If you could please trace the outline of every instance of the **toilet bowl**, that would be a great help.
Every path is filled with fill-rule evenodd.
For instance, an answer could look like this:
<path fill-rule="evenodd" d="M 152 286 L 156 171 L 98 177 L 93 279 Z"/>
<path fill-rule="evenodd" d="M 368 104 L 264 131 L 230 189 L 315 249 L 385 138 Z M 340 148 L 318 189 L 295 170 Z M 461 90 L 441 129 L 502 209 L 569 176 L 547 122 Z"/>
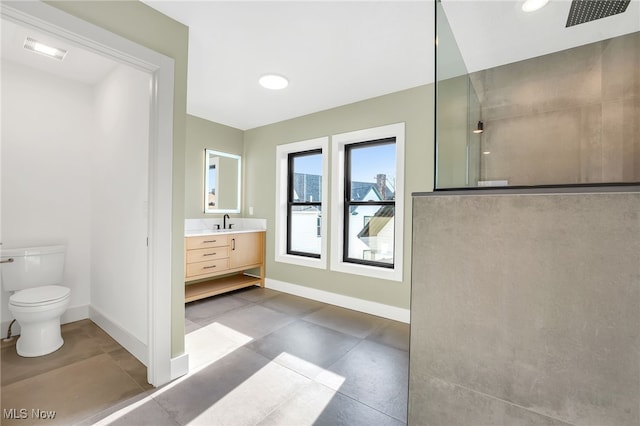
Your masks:
<path fill-rule="evenodd" d="M 17 353 L 24 357 L 35 357 L 45 355 L 55 351 L 63 345 L 60 324 L 60 317 L 66 310 L 69 304 L 70 289 L 62 286 L 44 286 L 18 291 L 9 298 L 9 309 L 21 327 L 21 333 L 16 345 Z"/>
<path fill-rule="evenodd" d="M 47 246 L 40 247 L 13 249 L 6 249 L 2 251 L 2 259 L 7 261 L 13 258 L 12 262 L 2 263 L 2 283 L 5 290 L 14 292 L 9 299 L 9 310 L 20 325 L 21 331 L 16 347 L 18 355 L 25 357 L 35 357 L 45 355 L 55 351 L 63 345 L 60 326 L 60 317 L 66 310 L 69 304 L 70 296 L 70 289 L 59 285 L 63 278 L 65 246 Z"/>

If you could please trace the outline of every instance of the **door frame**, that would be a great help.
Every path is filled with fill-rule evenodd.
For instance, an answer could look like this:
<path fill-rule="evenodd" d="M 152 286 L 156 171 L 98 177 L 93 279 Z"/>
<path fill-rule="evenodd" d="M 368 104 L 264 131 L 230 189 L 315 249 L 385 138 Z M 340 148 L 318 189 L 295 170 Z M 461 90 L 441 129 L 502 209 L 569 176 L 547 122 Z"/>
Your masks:
<path fill-rule="evenodd" d="M 148 326 L 147 361 L 148 382 L 154 386 L 159 386 L 173 380 L 171 368 L 171 274 L 172 183 L 174 60 L 159 53 L 41 2 L 3 1 L 0 5 L 1 18 L 54 36 L 93 52 L 148 73 L 151 77 L 150 97 L 148 203 L 148 245 L 147 278 Z"/>

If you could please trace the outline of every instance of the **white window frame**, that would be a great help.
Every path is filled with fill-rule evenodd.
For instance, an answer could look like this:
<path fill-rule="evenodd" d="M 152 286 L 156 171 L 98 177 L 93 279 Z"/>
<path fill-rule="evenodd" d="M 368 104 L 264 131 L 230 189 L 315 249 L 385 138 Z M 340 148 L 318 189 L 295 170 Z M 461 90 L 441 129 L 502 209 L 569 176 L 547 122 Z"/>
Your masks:
<path fill-rule="evenodd" d="M 339 134 L 332 136 L 332 178 L 334 199 L 331 208 L 332 225 L 331 232 L 331 251 L 330 270 L 395 281 L 403 281 L 404 216 L 404 157 L 405 123 L 397 123 L 384 126 Z M 362 265 L 343 261 L 344 199 L 345 146 L 350 144 L 388 138 L 395 137 L 396 157 L 396 168 L 394 250 L 394 268 L 388 268 L 369 265 Z"/>
<path fill-rule="evenodd" d="M 309 267 L 327 269 L 327 250 L 329 203 L 328 205 L 329 147 L 329 137 L 323 137 L 276 146 L 276 199 L 275 232 L 275 261 Z M 321 249 L 320 258 L 315 258 L 290 254 L 287 253 L 287 211 L 288 193 L 287 189 L 288 181 L 288 154 L 307 151 L 322 149 L 322 180 L 321 201 L 322 205 L 321 228 Z"/>

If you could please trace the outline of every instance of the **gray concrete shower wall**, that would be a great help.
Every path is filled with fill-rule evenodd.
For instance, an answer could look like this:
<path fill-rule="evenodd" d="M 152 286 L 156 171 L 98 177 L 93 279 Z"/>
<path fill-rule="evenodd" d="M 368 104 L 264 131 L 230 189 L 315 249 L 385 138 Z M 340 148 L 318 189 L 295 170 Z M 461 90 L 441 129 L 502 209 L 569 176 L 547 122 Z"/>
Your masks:
<path fill-rule="evenodd" d="M 508 180 L 510 185 L 570 184 L 600 182 L 640 182 L 640 78 L 640 31 L 615 38 L 473 73 L 470 78 L 480 100 L 484 132 L 481 137 L 472 138 L 472 143 L 481 143 L 481 151 L 491 152 L 481 156 L 481 180 Z"/>
<path fill-rule="evenodd" d="M 414 197 L 409 418 L 409 425 L 639 425 L 640 418 L 640 192 L 630 193 L 500 195 L 428 195 Z"/>

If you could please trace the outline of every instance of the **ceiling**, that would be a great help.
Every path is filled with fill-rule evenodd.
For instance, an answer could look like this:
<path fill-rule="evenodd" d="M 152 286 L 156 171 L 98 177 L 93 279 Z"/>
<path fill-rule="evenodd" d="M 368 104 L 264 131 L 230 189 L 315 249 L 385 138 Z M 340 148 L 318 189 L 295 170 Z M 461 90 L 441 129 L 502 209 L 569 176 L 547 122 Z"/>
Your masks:
<path fill-rule="evenodd" d="M 148 5 L 190 27 L 187 108 L 189 114 L 244 130 L 430 83 L 434 81 L 433 0 L 408 1 L 238 1 L 142 0 Z M 625 13 L 568 28 L 564 27 L 570 4 L 569 0 L 552 0 L 545 8 L 527 15 L 520 10 L 521 0 L 443 0 L 443 5 L 468 71 L 474 71 L 512 62 L 640 30 L 640 0 L 632 0 Z M 115 62 L 2 20 L 2 58 L 90 84 L 96 84 L 116 66 Z M 29 52 L 22 48 L 26 34 L 70 51 L 64 61 L 60 62 Z M 265 73 L 277 73 L 289 77 L 290 87 L 280 91 L 271 91 L 258 86 L 258 78 Z"/>
<path fill-rule="evenodd" d="M 434 1 L 253 1 L 190 1 L 142 0 L 148 5 L 190 27 L 187 111 L 193 115 L 242 129 L 247 129 L 433 82 Z M 640 30 L 639 0 L 632 0 L 626 13 L 565 29 L 570 0 L 552 0 L 544 9 L 528 14 L 521 11 L 522 0 L 442 0 L 468 70 L 473 71 L 520 60 Z M 270 91 L 259 86 L 257 80 L 264 73 L 276 73 L 289 77 L 290 87 L 281 91 Z"/>
<path fill-rule="evenodd" d="M 373 2 L 351 1 L 288 1 L 282 2 L 262 1 L 256 2 L 234 1 L 165 1 L 143 0 L 146 4 L 190 27 L 187 110 L 190 114 L 244 130 L 421 85 L 433 80 L 432 60 L 433 56 L 433 3 L 425 1 L 385 1 Z M 273 92 L 258 85 L 258 78 L 267 72 L 285 75 L 291 81 L 287 89 Z"/>
<path fill-rule="evenodd" d="M 632 0 L 624 13 L 607 17 L 567 28 L 565 26 L 571 5 L 570 0 L 552 0 L 543 8 L 535 12 L 525 13 L 521 10 L 522 1 L 506 0 L 443 0 L 442 4 L 464 61 L 468 72 L 472 72 L 547 54 L 630 33 L 640 31 L 640 0 Z"/>
<path fill-rule="evenodd" d="M 90 85 L 94 85 L 101 81 L 117 66 L 116 62 L 101 56 L 40 32 L 25 28 L 2 18 L 1 33 L 1 56 L 3 60 L 7 60 L 61 77 Z M 69 51 L 64 59 L 60 61 L 26 50 L 23 46 L 27 36 L 54 47 L 60 48 Z"/>

